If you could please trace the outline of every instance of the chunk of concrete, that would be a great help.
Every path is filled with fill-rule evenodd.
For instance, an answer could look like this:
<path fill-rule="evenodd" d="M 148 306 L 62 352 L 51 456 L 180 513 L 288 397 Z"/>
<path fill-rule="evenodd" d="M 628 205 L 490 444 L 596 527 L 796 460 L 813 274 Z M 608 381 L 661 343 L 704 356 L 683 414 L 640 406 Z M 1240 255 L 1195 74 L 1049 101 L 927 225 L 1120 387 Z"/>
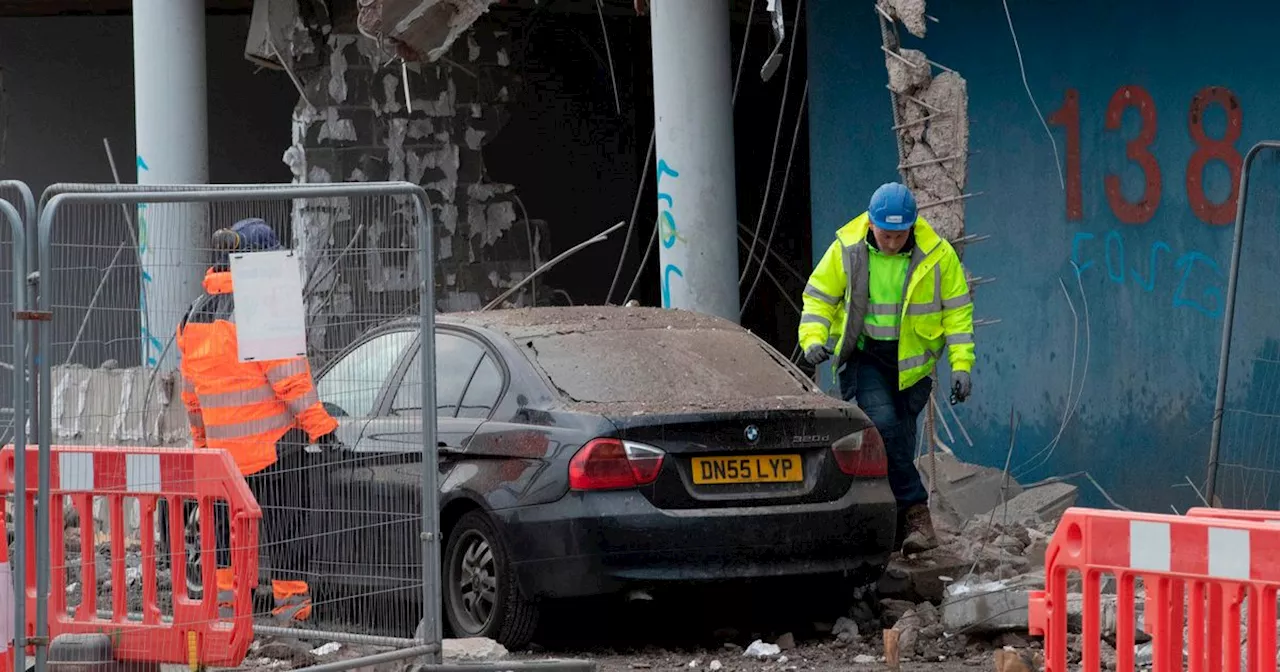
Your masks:
<path fill-rule="evenodd" d="M 444 639 L 442 645 L 442 656 L 446 661 L 469 662 L 480 662 L 501 660 L 507 657 L 508 651 L 502 644 L 489 638 L 475 637 L 476 638 Z"/>
<path fill-rule="evenodd" d="M 1066 510 L 1075 504 L 1078 494 L 1078 487 L 1065 483 L 1051 483 L 1024 491 L 1003 504 L 998 503 L 981 516 L 987 520 L 993 513 L 995 521 L 1006 525 L 1029 526 L 1039 523 L 1059 520 Z"/>
<path fill-rule="evenodd" d="M 1023 489 L 1012 477 L 1006 478 L 1002 470 L 961 462 L 952 455 L 939 452 L 932 456 L 925 454 L 916 460 L 916 466 L 926 487 L 933 489 L 931 508 L 935 514 L 944 517 L 943 523 L 957 527 L 974 516 L 989 512 L 1003 502 L 1006 497 L 1012 499 L 1023 493 Z M 930 480 L 936 471 L 937 483 L 933 484 Z"/>
<path fill-rule="evenodd" d="M 909 601 L 912 605 L 922 602 L 940 602 L 943 598 L 946 585 L 942 577 L 957 577 L 966 575 L 973 561 L 964 559 L 944 548 L 940 548 L 908 558 L 892 560 L 878 585 L 881 596 Z"/>
<path fill-rule="evenodd" d="M 1026 630 L 1028 625 L 1028 595 L 1030 590 L 1037 588 L 1037 578 L 1033 575 L 1010 580 L 989 582 L 968 581 L 954 584 L 947 589 L 947 594 L 941 605 L 942 621 L 949 632 L 982 633 L 995 633 L 1013 630 Z"/>

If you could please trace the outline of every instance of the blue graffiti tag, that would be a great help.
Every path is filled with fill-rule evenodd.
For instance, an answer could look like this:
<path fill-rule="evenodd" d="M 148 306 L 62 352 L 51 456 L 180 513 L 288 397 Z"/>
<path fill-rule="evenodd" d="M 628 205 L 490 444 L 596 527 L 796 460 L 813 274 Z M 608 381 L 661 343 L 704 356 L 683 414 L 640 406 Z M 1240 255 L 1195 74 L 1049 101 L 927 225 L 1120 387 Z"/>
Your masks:
<path fill-rule="evenodd" d="M 680 235 L 675 216 L 671 211 L 674 207 L 674 198 L 661 190 L 661 183 L 663 175 L 668 175 L 673 178 L 679 178 L 679 173 L 671 167 L 664 159 L 660 159 L 657 166 L 658 202 L 666 204 L 666 209 L 660 211 L 659 215 L 658 224 L 661 242 L 664 248 L 670 249 L 679 241 L 684 241 Z M 670 279 L 673 274 L 681 278 L 685 277 L 682 270 L 676 264 L 668 263 L 663 271 L 661 284 L 663 308 L 671 308 L 671 290 Z"/>
<path fill-rule="evenodd" d="M 1201 262 L 1212 270 L 1216 279 L 1224 278 L 1224 275 L 1216 262 L 1208 256 L 1196 251 L 1189 251 L 1178 259 L 1175 266 L 1184 271 L 1173 299 L 1173 305 L 1177 307 L 1188 307 L 1210 317 L 1216 317 L 1222 313 L 1222 291 L 1219 287 L 1211 285 L 1204 290 L 1204 295 L 1216 298 L 1212 306 L 1206 306 L 1199 302 L 1186 297 L 1186 287 L 1187 281 L 1197 261 Z"/>
<path fill-rule="evenodd" d="M 147 203 L 141 203 L 137 205 L 138 217 L 138 254 L 142 268 L 139 286 L 141 310 L 141 322 L 140 329 L 143 340 L 144 360 L 147 366 L 154 366 L 158 364 L 157 354 L 163 351 L 163 344 L 159 338 L 152 334 L 146 302 L 148 289 L 153 281 L 152 277 L 147 271 L 148 263 L 150 254 L 148 245 L 149 241 L 148 223 L 146 215 Z M 136 166 L 139 173 L 149 172 L 149 167 L 141 155 L 136 155 Z"/>
<path fill-rule="evenodd" d="M 1200 251 L 1190 250 L 1178 255 L 1172 266 L 1182 274 L 1171 298 L 1171 307 L 1191 309 L 1213 319 L 1222 313 L 1222 290 L 1219 283 L 1226 277 L 1214 259 Z M 1152 293 L 1156 288 L 1160 265 L 1159 260 L 1162 251 L 1174 256 L 1174 251 L 1167 242 L 1158 240 L 1151 243 L 1146 253 L 1148 266 L 1146 277 L 1137 267 L 1127 267 L 1124 237 L 1119 230 L 1112 230 L 1105 233 L 1101 255 L 1108 280 L 1117 285 L 1123 285 L 1130 280 L 1146 293 Z M 1098 261 L 1097 249 L 1092 256 L 1084 250 L 1084 243 L 1098 239 L 1094 233 L 1078 232 L 1073 235 L 1070 258 L 1076 270 L 1077 275 L 1081 275 Z M 1188 296 L 1188 283 L 1194 270 L 1198 267 L 1206 267 L 1211 273 L 1209 284 L 1201 292 L 1204 302 Z"/>
<path fill-rule="evenodd" d="M 1144 281 L 1136 268 L 1130 270 L 1131 276 L 1146 292 L 1153 292 L 1157 271 L 1158 254 L 1161 250 L 1172 253 L 1171 247 L 1162 241 L 1158 241 L 1152 244 L 1150 252 L 1149 267 L 1150 276 Z"/>

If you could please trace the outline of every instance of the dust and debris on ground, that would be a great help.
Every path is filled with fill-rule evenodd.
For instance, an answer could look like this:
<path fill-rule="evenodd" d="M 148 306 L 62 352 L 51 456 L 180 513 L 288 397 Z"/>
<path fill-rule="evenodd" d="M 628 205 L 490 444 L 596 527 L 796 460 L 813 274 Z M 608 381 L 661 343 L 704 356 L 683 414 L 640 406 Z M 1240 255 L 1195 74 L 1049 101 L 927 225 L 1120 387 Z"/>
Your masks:
<path fill-rule="evenodd" d="M 547 606 L 542 629 L 528 648 L 511 652 L 495 641 L 483 639 L 447 640 L 444 655 L 450 661 L 533 660 L 551 658 L 594 659 L 602 671 L 657 670 L 697 672 L 787 672 L 886 667 L 886 631 L 890 631 L 900 670 L 948 670 L 996 665 L 999 672 L 1034 671 L 1043 656 L 1041 639 L 1028 635 L 1028 592 L 1044 587 L 1044 561 L 1059 518 L 1076 501 L 1076 487 L 1059 481 L 1024 487 L 998 470 L 967 464 L 945 454 L 921 457 L 916 464 L 931 491 L 931 506 L 941 543 L 937 549 L 906 557 L 895 555 L 883 572 L 861 581 L 822 577 L 781 581 L 758 581 L 658 592 L 649 600 L 598 599 Z M 371 655 L 387 650 L 317 638 L 300 640 L 259 637 L 241 667 L 248 669 L 291 669 Z M 1115 669 L 1117 585 L 1102 581 L 1102 668 Z M 1073 665 L 1082 659 L 1082 585 L 1077 577 L 1068 583 L 1068 659 Z M 66 533 L 69 602 L 79 602 L 79 524 L 68 517 Z M 1142 631 L 1142 585 L 1138 585 L 1135 609 L 1139 632 L 1134 653 L 1140 670 L 1152 666 L 1151 640 Z M 109 545 L 94 539 L 100 605 L 110 593 Z M 130 545 L 126 559 L 126 581 L 136 582 L 140 557 Z M 167 567 L 161 571 L 160 601 L 170 601 Z M 388 672 L 411 669 L 410 662 L 376 666 Z M 317 622 L 312 627 L 344 631 L 343 625 Z"/>

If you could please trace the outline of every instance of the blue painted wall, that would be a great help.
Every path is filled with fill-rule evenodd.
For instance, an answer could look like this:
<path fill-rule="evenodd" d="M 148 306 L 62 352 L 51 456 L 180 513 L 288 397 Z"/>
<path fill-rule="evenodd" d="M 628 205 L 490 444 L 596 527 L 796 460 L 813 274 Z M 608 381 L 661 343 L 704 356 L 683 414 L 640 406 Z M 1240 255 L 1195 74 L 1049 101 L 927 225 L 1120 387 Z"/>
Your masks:
<path fill-rule="evenodd" d="M 967 230 L 993 237 L 966 250 L 963 260 L 974 274 L 999 279 L 976 290 L 976 315 L 1002 323 L 979 328 L 974 399 L 956 408 L 977 446 L 958 445 L 959 457 L 999 467 L 1006 460 L 1011 407 L 1022 416 L 1012 463 L 1020 482 L 1088 470 L 1121 505 L 1153 511 L 1183 510 L 1197 499 L 1186 478 L 1202 486 L 1206 463 L 1233 227 L 1206 224 L 1193 211 L 1186 187 L 1188 163 L 1197 147 L 1188 124 L 1192 98 L 1206 86 L 1226 87 L 1236 95 L 1242 115 L 1242 135 L 1233 145 L 1241 155 L 1259 139 L 1280 137 L 1280 53 L 1272 47 L 1280 4 L 1262 1 L 1217 3 L 1214 9 L 1186 0 L 1009 0 L 1031 91 L 1046 118 L 1062 106 L 1067 89 L 1079 91 L 1081 217 L 1071 221 L 1049 137 L 1028 97 L 1000 0 L 961 3 L 934 2 L 928 10 L 939 18 L 923 41 L 903 33 L 905 41 L 968 79 L 970 134 L 969 192 L 985 192 L 967 202 Z M 891 115 L 878 27 L 870 0 L 809 0 L 813 246 L 819 256 L 838 227 L 861 212 L 875 186 L 897 177 Z M 1277 507 L 1280 485 L 1273 476 L 1280 467 L 1280 344 L 1280 235 L 1276 226 L 1280 167 L 1272 155 L 1255 162 L 1247 218 L 1223 462 L 1218 492 L 1229 505 Z M 1123 223 L 1112 210 L 1104 189 L 1105 174 L 1116 174 L 1126 200 L 1137 201 L 1145 185 L 1142 168 L 1126 157 L 1126 144 L 1140 135 L 1140 112 L 1130 106 L 1116 130 L 1105 130 L 1107 107 L 1117 89 L 1128 84 L 1150 92 L 1156 128 L 1149 149 L 1161 171 L 1161 199 L 1147 223 Z M 1230 196 L 1230 173 L 1222 162 L 1213 162 L 1202 172 L 1209 201 L 1222 203 Z M 1208 138 L 1222 138 L 1228 122 L 1222 106 L 1209 105 L 1201 121 Z M 1071 397 L 1073 351 L 1078 409 L 1062 431 L 1064 411 Z M 1083 504 L 1106 506 L 1098 491 L 1080 478 Z M 1066 128 L 1051 126 L 1061 163 L 1066 164 Z"/>

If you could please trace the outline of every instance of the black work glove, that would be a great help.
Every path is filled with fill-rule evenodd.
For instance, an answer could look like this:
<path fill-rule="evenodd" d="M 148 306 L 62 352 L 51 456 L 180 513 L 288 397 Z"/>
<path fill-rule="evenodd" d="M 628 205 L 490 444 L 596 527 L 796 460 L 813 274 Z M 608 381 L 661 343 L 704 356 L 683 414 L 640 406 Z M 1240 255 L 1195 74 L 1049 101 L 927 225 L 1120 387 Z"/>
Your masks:
<path fill-rule="evenodd" d="M 831 357 L 832 351 L 822 344 L 815 344 L 808 347 L 804 354 L 806 361 L 811 365 L 816 367 Z"/>
<path fill-rule="evenodd" d="M 970 376 L 968 372 L 960 371 L 956 371 L 952 373 L 952 382 L 951 401 L 953 404 L 958 403 L 962 403 L 968 398 L 971 393 L 972 385 Z"/>
<path fill-rule="evenodd" d="M 317 446 L 326 451 L 336 451 L 343 448 L 343 443 L 337 438 L 336 430 L 327 434 L 318 437 L 315 442 Z"/>

